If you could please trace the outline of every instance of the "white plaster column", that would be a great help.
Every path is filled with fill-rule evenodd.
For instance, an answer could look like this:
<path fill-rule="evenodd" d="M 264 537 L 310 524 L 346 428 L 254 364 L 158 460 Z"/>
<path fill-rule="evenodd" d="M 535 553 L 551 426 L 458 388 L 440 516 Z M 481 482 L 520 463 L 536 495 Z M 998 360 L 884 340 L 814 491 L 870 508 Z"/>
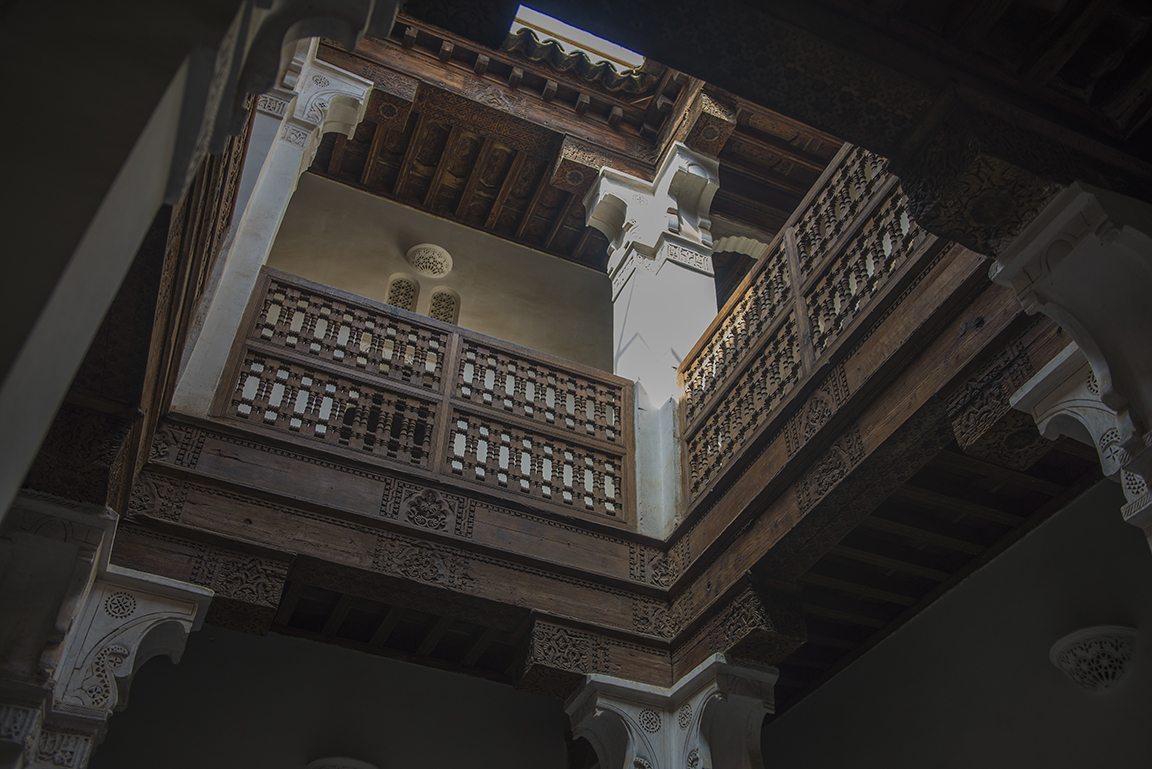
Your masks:
<path fill-rule="evenodd" d="M 1045 436 L 1070 435 L 1096 446 L 1105 475 L 1119 477 L 1129 501 L 1124 510 L 1125 518 L 1152 536 L 1152 500 L 1147 489 L 1152 472 L 1152 304 L 1152 206 L 1130 198 L 1076 183 L 1057 196 L 999 257 L 989 273 L 994 281 L 1014 290 L 1028 314 L 1043 313 L 1057 322 L 1075 342 L 1012 397 L 1013 406 L 1032 413 Z"/>
<path fill-rule="evenodd" d="M 318 41 L 314 40 L 296 58 L 298 74 L 289 67 L 290 80 L 282 81 L 283 90 L 268 93 L 267 105 L 275 98 L 277 110 L 289 92 L 293 97 L 284 107 L 284 116 L 254 184 L 223 265 L 215 290 L 202 308 L 200 330 L 184 362 L 172 404 L 177 411 L 200 416 L 207 414 L 258 274 L 266 260 L 301 174 L 306 170 L 324 133 L 337 130 L 350 136 L 362 118 L 373 83 L 314 58 Z"/>
<path fill-rule="evenodd" d="M 566 704 L 575 737 L 588 739 L 597 753 L 601 769 L 761 769 L 760 734 L 764 716 L 774 711 L 774 686 L 779 673 L 773 668 L 730 662 L 722 655 L 714 655 L 670 688 L 651 686 L 602 675 L 591 675 Z"/>
<path fill-rule="evenodd" d="M 652 183 L 605 167 L 585 198 L 588 224 L 600 230 L 610 240 L 608 272 L 613 284 L 614 320 L 614 371 L 619 375 L 639 381 L 653 403 L 658 406 L 679 395 L 676 368 L 715 317 L 716 308 L 709 209 L 718 187 L 718 160 L 676 144 L 668 149 Z"/>
<path fill-rule="evenodd" d="M 588 222 L 610 239 L 608 272 L 613 284 L 614 372 L 637 382 L 636 415 L 637 518 L 640 532 L 666 538 L 678 522 L 681 463 L 676 403 L 680 390 L 676 367 L 716 317 L 716 307 L 709 209 L 718 187 L 718 160 L 675 143 L 666 153 L 652 183 L 605 167 L 584 199 Z"/>

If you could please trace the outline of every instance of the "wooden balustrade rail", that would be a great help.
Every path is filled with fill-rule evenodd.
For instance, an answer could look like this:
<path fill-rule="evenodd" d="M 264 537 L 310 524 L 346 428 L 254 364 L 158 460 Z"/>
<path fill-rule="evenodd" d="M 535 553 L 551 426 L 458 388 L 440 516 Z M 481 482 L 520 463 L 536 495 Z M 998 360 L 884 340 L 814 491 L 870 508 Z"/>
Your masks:
<path fill-rule="evenodd" d="M 682 436 L 684 441 L 686 498 L 692 508 L 719 485 L 721 481 L 778 422 L 799 387 L 830 362 L 865 317 L 882 308 L 893 289 L 918 265 L 937 240 L 914 223 L 896 178 L 887 172 L 885 158 L 846 144 L 679 368 L 684 394 L 681 401 Z"/>
<path fill-rule="evenodd" d="M 215 415 L 306 445 L 319 446 L 365 460 L 403 467 L 410 473 L 451 484 L 483 487 L 486 493 L 541 508 L 623 526 L 633 525 L 632 383 L 607 373 L 510 344 L 265 267 L 215 403 Z"/>

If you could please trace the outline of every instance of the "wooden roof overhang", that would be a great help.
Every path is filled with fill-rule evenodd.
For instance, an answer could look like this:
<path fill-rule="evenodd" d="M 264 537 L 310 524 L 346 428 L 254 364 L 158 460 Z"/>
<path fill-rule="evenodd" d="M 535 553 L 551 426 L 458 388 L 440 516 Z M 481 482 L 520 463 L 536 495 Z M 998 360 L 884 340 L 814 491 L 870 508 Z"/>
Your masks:
<path fill-rule="evenodd" d="M 309 171 L 594 269 L 605 269 L 607 239 L 586 224 L 582 198 L 604 165 L 650 180 L 666 145 L 678 140 L 721 159 L 721 188 L 712 210 L 718 232 L 752 232 L 767 243 L 841 144 L 835 138 L 721 92 L 657 63 L 645 63 L 642 78 L 582 77 L 580 68 L 552 66 L 550 57 L 528 58 L 522 46 L 499 52 L 402 16 L 388 39 L 366 39 L 351 53 L 325 42 L 318 57 L 375 82 L 365 118 L 351 137 L 329 134 L 322 141 Z"/>

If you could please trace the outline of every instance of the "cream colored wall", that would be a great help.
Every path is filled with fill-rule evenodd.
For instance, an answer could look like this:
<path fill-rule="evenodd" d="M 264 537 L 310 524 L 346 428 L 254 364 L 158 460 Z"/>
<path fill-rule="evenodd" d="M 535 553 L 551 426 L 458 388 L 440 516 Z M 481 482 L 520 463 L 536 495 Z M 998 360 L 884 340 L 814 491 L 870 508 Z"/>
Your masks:
<path fill-rule="evenodd" d="M 384 302 L 390 277 L 397 272 L 417 275 L 403 257 L 409 247 L 426 241 L 448 249 L 455 263 L 452 272 L 441 280 L 421 276 L 417 311 L 426 314 L 433 289 L 447 285 L 461 296 L 460 326 L 537 350 L 611 371 L 612 306 L 608 276 L 314 175 L 304 174 L 290 204 L 267 263 L 271 267 Z"/>

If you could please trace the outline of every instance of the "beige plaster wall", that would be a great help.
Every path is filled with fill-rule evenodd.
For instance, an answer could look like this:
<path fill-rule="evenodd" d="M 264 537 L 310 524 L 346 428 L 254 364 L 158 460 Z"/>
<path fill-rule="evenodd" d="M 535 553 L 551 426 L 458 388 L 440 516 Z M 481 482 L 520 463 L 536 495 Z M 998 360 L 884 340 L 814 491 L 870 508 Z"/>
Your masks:
<path fill-rule="evenodd" d="M 433 289 L 445 285 L 461 295 L 460 326 L 550 354 L 610 371 L 612 367 L 612 310 L 610 282 L 606 275 L 308 173 L 304 175 L 293 197 L 267 262 L 272 267 L 384 302 L 390 277 L 399 272 L 415 275 L 421 284 L 416 311 L 426 314 Z M 447 249 L 454 259 L 454 270 L 442 280 L 418 276 L 403 257 L 410 246 L 429 241 Z"/>

